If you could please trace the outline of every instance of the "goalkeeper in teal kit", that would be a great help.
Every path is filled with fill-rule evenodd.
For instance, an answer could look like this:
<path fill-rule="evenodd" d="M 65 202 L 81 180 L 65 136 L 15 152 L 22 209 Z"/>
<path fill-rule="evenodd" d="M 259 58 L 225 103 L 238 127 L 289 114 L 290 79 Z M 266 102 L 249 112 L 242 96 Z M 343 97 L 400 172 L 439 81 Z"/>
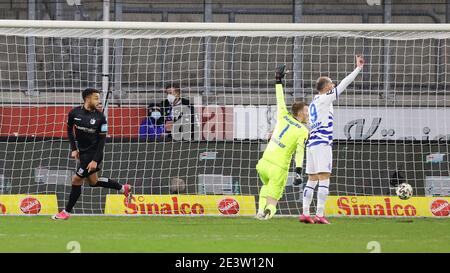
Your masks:
<path fill-rule="evenodd" d="M 303 102 L 295 102 L 292 106 L 291 113 L 288 111 L 284 100 L 284 94 L 282 80 L 285 75 L 285 64 L 276 68 L 276 88 L 277 110 L 277 122 L 271 138 L 263 155 L 256 166 L 256 168 L 263 185 L 260 190 L 258 211 L 256 218 L 262 220 L 266 220 L 271 218 L 275 215 L 277 202 L 282 197 L 288 176 L 288 171 L 294 152 L 296 152 L 296 162 L 297 182 L 300 178 L 305 148 L 305 143 L 308 137 L 308 129 L 304 124 L 308 119 L 308 105 Z"/>

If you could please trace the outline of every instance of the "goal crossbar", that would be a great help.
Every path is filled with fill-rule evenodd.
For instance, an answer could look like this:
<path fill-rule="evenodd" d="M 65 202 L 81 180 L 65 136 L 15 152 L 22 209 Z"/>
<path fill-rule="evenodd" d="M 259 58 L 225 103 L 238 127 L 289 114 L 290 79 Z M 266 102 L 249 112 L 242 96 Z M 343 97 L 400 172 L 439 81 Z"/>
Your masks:
<path fill-rule="evenodd" d="M 267 23 L 263 24 L 257 23 L 219 23 L 167 22 L 132 22 L 122 21 L 118 22 L 90 21 L 69 21 L 35 20 L 0 20 L 0 28 L 50 28 L 57 29 L 66 28 L 83 29 L 129 29 L 152 30 L 179 30 L 230 31 L 328 31 L 388 31 L 420 31 L 435 32 L 450 31 L 450 24 L 303 24 L 281 23 Z"/>

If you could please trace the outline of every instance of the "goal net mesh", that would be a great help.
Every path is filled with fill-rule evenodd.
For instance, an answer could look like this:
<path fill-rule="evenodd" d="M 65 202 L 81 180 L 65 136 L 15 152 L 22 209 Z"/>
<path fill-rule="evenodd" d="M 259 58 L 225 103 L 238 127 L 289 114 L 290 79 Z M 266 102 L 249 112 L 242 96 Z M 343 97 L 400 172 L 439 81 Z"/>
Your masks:
<path fill-rule="evenodd" d="M 255 167 L 268 141 L 268 137 L 275 126 L 276 108 L 274 71 L 276 66 L 285 63 L 289 71 L 285 81 L 285 96 L 288 107 L 296 100 L 310 101 L 316 93 L 314 86 L 318 76 L 327 76 L 338 83 L 355 68 L 355 54 L 363 54 L 366 61 L 364 69 L 334 105 L 335 122 L 333 152 L 333 173 L 331 178 L 330 195 L 343 196 L 393 195 L 395 185 L 402 182 L 411 184 L 416 196 L 444 194 L 448 183 L 448 140 L 450 135 L 449 102 L 450 34 L 446 32 L 276 31 L 228 31 L 100 29 L 0 28 L 0 194 L 57 194 L 59 207 L 63 208 L 69 197 L 71 181 L 77 162 L 71 158 L 66 129 L 67 113 L 82 102 L 81 91 L 90 86 L 102 90 L 103 39 L 109 39 L 109 97 L 107 105 L 108 133 L 100 175 L 133 185 L 135 194 L 236 195 L 257 196 L 261 185 Z M 154 139 L 140 135 L 141 125 L 148 117 L 151 103 L 160 104 L 167 99 L 167 85 L 179 85 L 183 102 L 169 109 L 166 120 L 158 123 L 166 131 L 162 138 Z M 117 192 L 86 185 L 73 213 L 99 214 L 104 212 L 105 196 Z M 279 206 L 281 215 L 299 215 L 303 186 L 292 186 L 295 165 L 292 161 L 287 185 Z"/>

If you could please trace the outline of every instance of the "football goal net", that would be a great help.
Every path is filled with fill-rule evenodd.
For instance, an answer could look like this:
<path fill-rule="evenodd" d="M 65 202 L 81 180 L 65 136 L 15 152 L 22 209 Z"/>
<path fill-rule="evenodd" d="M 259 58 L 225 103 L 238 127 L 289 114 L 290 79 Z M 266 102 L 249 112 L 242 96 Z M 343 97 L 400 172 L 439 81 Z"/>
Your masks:
<path fill-rule="evenodd" d="M 362 54 L 366 61 L 364 69 L 334 104 L 333 167 L 330 188 L 331 196 L 395 196 L 394 186 L 405 181 L 413 187 L 415 196 L 444 195 L 450 193 L 450 178 L 448 161 L 450 129 L 450 99 L 448 95 L 450 68 L 450 29 L 448 25 L 373 25 L 169 23 L 37 21 L 0 21 L 0 194 L 57 194 L 59 207 L 63 208 L 69 197 L 71 180 L 78 162 L 71 158 L 66 126 L 68 111 L 82 104 L 81 91 L 89 87 L 102 90 L 103 106 L 108 119 L 108 134 L 100 175 L 133 185 L 136 196 L 153 195 L 195 196 L 221 196 L 255 196 L 250 200 L 257 205 L 257 196 L 261 185 L 255 167 L 265 148 L 276 122 L 275 69 L 278 64 L 286 64 L 288 72 L 284 88 L 287 107 L 297 100 L 310 103 L 316 92 L 314 88 L 317 77 L 327 76 L 337 83 L 355 69 L 355 55 Z M 73 213 L 100 214 L 105 212 L 106 196 L 117 192 L 86 185 Z M 279 204 L 279 215 L 298 215 L 301 211 L 303 185 L 293 186 L 295 167 L 293 160 L 284 194 Z M 226 201 L 221 207 L 225 210 L 233 210 L 235 204 Z"/>

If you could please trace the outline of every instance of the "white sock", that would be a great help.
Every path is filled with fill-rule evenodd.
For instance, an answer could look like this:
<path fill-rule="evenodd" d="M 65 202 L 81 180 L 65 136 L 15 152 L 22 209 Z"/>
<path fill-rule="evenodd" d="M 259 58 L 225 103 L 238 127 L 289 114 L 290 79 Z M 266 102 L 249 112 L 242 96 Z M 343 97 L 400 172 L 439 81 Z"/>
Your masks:
<path fill-rule="evenodd" d="M 124 185 L 122 185 L 122 187 L 119 192 L 122 193 L 124 193 Z"/>
<path fill-rule="evenodd" d="M 324 216 L 324 212 L 326 201 L 327 198 L 329 193 L 329 189 L 330 179 L 325 179 L 327 180 L 320 180 L 319 183 L 317 198 L 318 200 L 317 206 L 317 210 L 316 215 L 320 217 L 322 217 Z"/>
<path fill-rule="evenodd" d="M 310 207 L 313 197 L 315 188 L 318 182 L 319 181 L 314 181 L 308 180 L 306 185 L 304 189 L 303 190 L 303 214 L 309 216 L 310 214 Z"/>

